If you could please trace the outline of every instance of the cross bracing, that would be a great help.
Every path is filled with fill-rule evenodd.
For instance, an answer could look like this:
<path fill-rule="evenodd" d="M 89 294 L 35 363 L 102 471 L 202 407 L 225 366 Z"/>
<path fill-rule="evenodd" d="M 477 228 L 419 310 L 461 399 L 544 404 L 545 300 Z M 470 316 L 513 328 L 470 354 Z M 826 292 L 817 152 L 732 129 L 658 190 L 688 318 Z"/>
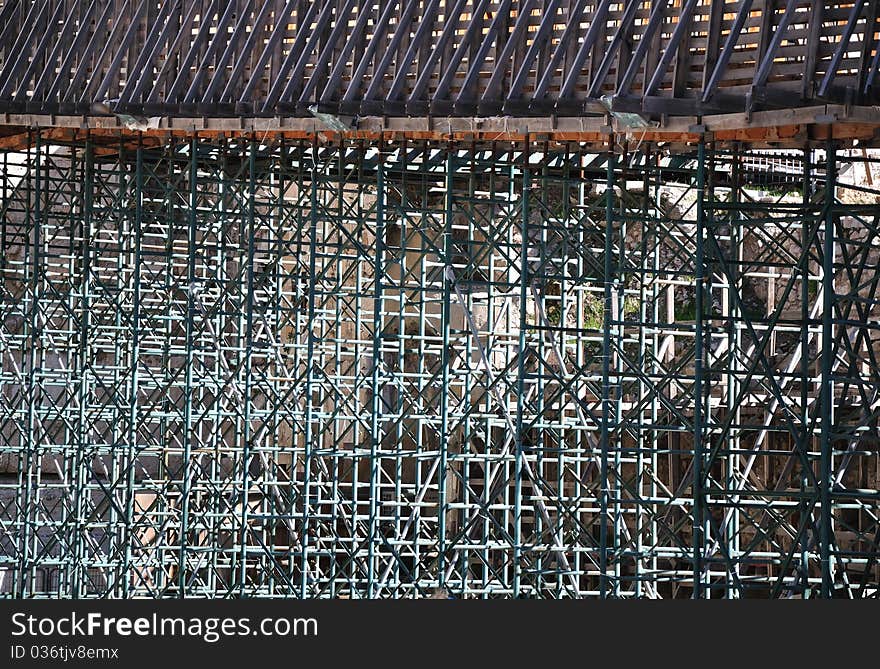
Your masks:
<path fill-rule="evenodd" d="M 84 131 L 72 143 L 50 143 L 47 131 L 30 130 L 24 150 L 2 154 L 0 341 L 0 572 L 5 595 L 92 597 L 424 597 L 441 587 L 456 597 L 875 597 L 879 577 L 878 342 L 878 210 L 875 188 L 840 176 L 871 168 L 872 158 L 849 158 L 832 145 L 772 155 L 703 140 L 685 155 L 670 156 L 651 146 L 623 153 L 548 142 L 310 141 L 252 135 L 241 137 L 172 136 L 159 145 L 135 134 L 113 145 Z M 754 178 L 768 159 L 782 178 Z"/>

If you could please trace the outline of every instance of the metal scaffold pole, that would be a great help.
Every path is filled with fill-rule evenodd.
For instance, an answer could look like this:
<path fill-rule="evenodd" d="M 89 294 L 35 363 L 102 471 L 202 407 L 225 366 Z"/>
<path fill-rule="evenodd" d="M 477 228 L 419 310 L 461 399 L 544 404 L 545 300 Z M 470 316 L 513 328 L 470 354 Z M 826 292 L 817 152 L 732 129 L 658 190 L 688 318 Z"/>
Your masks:
<path fill-rule="evenodd" d="M 17 597 L 702 598 L 876 596 L 880 573 L 880 507 L 877 420 L 880 403 L 880 190 L 855 178 L 879 162 L 873 155 L 851 158 L 841 146 L 808 144 L 797 153 L 720 142 L 711 134 L 672 149 L 611 134 L 602 148 L 535 135 L 489 140 L 278 136 L 269 133 L 104 135 L 90 130 L 59 143 L 49 131 L 32 129 L 24 148 L 1 151 L 0 171 L 0 595 Z"/>

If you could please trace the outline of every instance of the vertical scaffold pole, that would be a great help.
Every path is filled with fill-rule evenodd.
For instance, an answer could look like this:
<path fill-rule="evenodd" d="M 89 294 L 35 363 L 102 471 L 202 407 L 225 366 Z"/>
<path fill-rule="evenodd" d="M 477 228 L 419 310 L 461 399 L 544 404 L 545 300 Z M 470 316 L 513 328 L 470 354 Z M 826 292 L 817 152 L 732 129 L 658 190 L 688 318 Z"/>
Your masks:
<path fill-rule="evenodd" d="M 448 505 L 446 492 L 448 472 L 449 416 L 448 398 L 450 393 L 451 371 L 450 367 L 451 361 L 450 353 L 452 280 L 446 270 L 452 267 L 453 248 L 452 243 L 453 193 L 454 184 L 453 179 L 455 169 L 454 148 L 451 142 L 446 148 L 445 163 L 443 233 L 443 253 L 444 275 L 442 286 L 441 327 L 442 347 L 440 364 L 442 391 L 440 402 L 440 438 L 438 442 L 439 453 L 438 484 L 438 585 L 444 587 L 448 576 L 446 560 L 447 544 L 447 525 L 446 521 Z M 462 569 L 462 589 L 466 586 L 466 567 Z"/>
<path fill-rule="evenodd" d="M 82 194 L 81 249 L 81 260 L 82 264 L 80 294 L 81 315 L 79 325 L 79 361 L 77 367 L 79 404 L 77 417 L 76 452 L 74 464 L 75 535 L 73 543 L 73 568 L 70 589 L 72 597 L 77 599 L 84 596 L 88 578 L 87 567 L 83 564 L 87 556 L 83 541 L 86 531 L 83 521 L 88 513 L 86 472 L 88 467 L 89 426 L 86 411 L 90 401 L 90 388 L 89 371 L 92 358 L 91 315 L 92 270 L 93 254 L 97 255 L 97 250 L 92 248 L 94 237 L 92 214 L 92 200 L 94 181 L 94 162 L 90 133 L 87 129 L 82 152 L 82 180 L 77 186 Z M 71 169 L 75 173 L 75 162 L 76 150 L 71 149 Z M 71 221 L 71 229 L 75 229 L 76 223 Z"/>
<path fill-rule="evenodd" d="M 809 396 L 811 387 L 811 358 L 805 353 L 809 350 L 810 336 L 810 312 L 812 308 L 810 294 L 810 263 L 805 261 L 802 268 L 800 320 L 802 324 L 799 345 L 804 352 L 798 365 L 800 378 L 799 419 L 802 426 L 797 446 L 805 460 L 809 457 L 810 445 L 812 439 L 809 420 L 810 408 Z M 813 154 L 809 147 L 805 147 L 803 159 L 803 205 L 811 214 L 803 217 L 801 228 L 801 244 L 805 252 L 810 250 L 812 236 L 815 232 L 812 205 L 815 184 L 812 172 Z M 809 597 L 810 543 L 807 531 L 800 535 L 800 559 L 798 580 L 802 583 L 804 597 Z M 804 496 L 804 514 L 809 514 L 807 497 L 810 481 L 806 468 L 802 468 L 799 478 L 801 492 Z"/>
<path fill-rule="evenodd" d="M 520 597 L 522 586 L 522 509 L 523 441 L 524 386 L 526 370 L 525 364 L 527 340 L 526 332 L 528 323 L 527 314 L 529 224 L 530 213 L 529 204 L 529 197 L 531 186 L 529 161 L 530 157 L 530 137 L 526 134 L 522 160 L 521 242 L 520 257 L 520 315 L 518 345 L 518 365 L 517 376 L 518 388 L 516 422 L 516 429 L 514 437 L 515 451 L 514 541 L 513 580 L 513 597 Z"/>
<path fill-rule="evenodd" d="M 826 147 L 826 186 L 823 216 L 824 222 L 824 231 L 822 265 L 822 289 L 823 303 L 821 361 L 821 380 L 819 414 L 821 422 L 820 443 L 820 533 L 821 593 L 822 598 L 832 598 L 833 580 L 831 570 L 832 511 L 831 507 L 832 453 L 832 443 L 831 430 L 834 416 L 833 405 L 834 399 L 832 373 L 832 362 L 834 267 L 834 209 L 836 178 L 835 145 L 830 141 Z"/>
<path fill-rule="evenodd" d="M 610 432 L 612 425 L 610 413 L 612 409 L 610 382 L 611 334 L 614 283 L 612 277 L 614 271 L 613 254 L 615 165 L 614 140 L 612 134 L 609 140 L 606 174 L 604 252 L 604 290 L 602 364 L 602 406 L 600 447 L 601 451 L 600 496 L 600 597 L 607 598 L 609 586 L 607 574 L 608 568 L 608 544 L 609 470 Z"/>
<path fill-rule="evenodd" d="M 369 543 L 368 547 L 367 578 L 368 595 L 371 599 L 375 595 L 374 588 L 376 584 L 376 545 L 378 537 L 379 487 L 379 476 L 383 407 L 382 388 L 383 294 L 383 269 L 385 234 L 385 223 L 384 147 L 380 142 L 376 176 L 376 217 L 374 271 L 372 376 L 371 381 L 372 405 L 370 451 L 369 508 Z M 340 201 L 342 200 L 344 187 L 340 182 Z"/>
<path fill-rule="evenodd" d="M 308 292 L 308 312 L 305 335 L 307 344 L 304 429 L 303 460 L 303 477 L 300 568 L 300 598 L 308 597 L 309 573 L 309 552 L 312 488 L 312 473 L 315 443 L 313 445 L 315 416 L 313 387 L 315 359 L 316 296 L 318 204 L 317 181 L 319 173 L 317 139 L 313 139 L 311 150 L 311 164 L 309 200 L 309 276 L 307 288 Z M 299 147 L 302 154 L 303 145 Z"/>
<path fill-rule="evenodd" d="M 186 334 L 185 350 L 186 354 L 184 401 L 185 426 L 182 438 L 183 442 L 182 465 L 180 470 L 181 500 L 181 511 L 179 537 L 177 586 L 179 599 L 186 596 L 186 561 L 187 539 L 190 505 L 191 442 L 193 434 L 193 418 L 194 348 L 196 307 L 195 298 L 197 226 L 197 175 L 198 136 L 194 133 L 189 144 L 189 184 L 186 300 L 187 305 L 185 330 Z"/>
<path fill-rule="evenodd" d="M 20 578 L 15 596 L 24 598 L 35 589 L 35 569 L 32 564 L 32 552 L 30 548 L 33 522 L 31 516 L 35 497 L 39 492 L 35 485 L 33 467 L 39 468 L 40 459 L 37 450 L 37 417 L 36 413 L 37 371 L 37 356 L 39 336 L 38 317 L 40 290 L 40 274 L 42 235 L 42 157 L 41 130 L 28 129 L 28 152 L 26 178 L 27 195 L 25 205 L 25 220 L 33 224 L 32 276 L 28 277 L 26 271 L 22 274 L 25 281 L 30 280 L 30 294 L 31 302 L 28 316 L 30 347 L 27 354 L 28 384 L 27 429 L 21 438 L 24 464 L 21 469 L 24 480 L 24 496 L 21 505 L 25 519 L 21 526 L 20 549 Z M 33 150 L 33 163 L 29 158 Z M 31 187 L 34 195 L 30 197 Z"/>
<path fill-rule="evenodd" d="M 704 493 L 703 452 L 703 332 L 704 288 L 705 274 L 704 270 L 705 168 L 706 153 L 705 140 L 701 139 L 698 145 L 696 190 L 697 200 L 695 246 L 695 335 L 693 449 L 693 550 L 694 588 L 693 597 L 698 599 L 703 597 L 703 555 L 705 539 L 703 525 L 704 521 L 703 504 Z"/>
<path fill-rule="evenodd" d="M 244 406 L 242 410 L 244 415 L 242 453 L 241 461 L 242 473 L 241 495 L 242 499 L 240 514 L 239 551 L 240 568 L 238 585 L 240 593 L 244 597 L 247 577 L 247 568 L 248 554 L 247 549 L 250 500 L 249 466 L 253 444 L 251 442 L 254 436 L 251 430 L 252 419 L 251 414 L 253 346 L 255 234 L 255 210 L 256 188 L 255 180 L 257 147 L 255 136 L 251 135 L 248 141 L 249 152 L 248 161 L 248 188 L 246 232 L 247 246 L 246 324 L 245 359 L 244 364 L 245 372 Z"/>
<path fill-rule="evenodd" d="M 135 206 L 133 245 L 131 340 L 131 377 L 129 395 L 129 419 L 127 452 L 125 456 L 126 484 L 126 516 L 124 532 L 125 542 L 125 552 L 121 579 L 123 599 L 129 597 L 131 589 L 138 586 L 130 571 L 132 556 L 134 529 L 134 502 L 135 468 L 134 463 L 137 458 L 139 377 L 141 303 L 142 299 L 141 290 L 143 215 L 143 141 L 141 133 L 138 133 L 135 158 L 134 201 Z"/>

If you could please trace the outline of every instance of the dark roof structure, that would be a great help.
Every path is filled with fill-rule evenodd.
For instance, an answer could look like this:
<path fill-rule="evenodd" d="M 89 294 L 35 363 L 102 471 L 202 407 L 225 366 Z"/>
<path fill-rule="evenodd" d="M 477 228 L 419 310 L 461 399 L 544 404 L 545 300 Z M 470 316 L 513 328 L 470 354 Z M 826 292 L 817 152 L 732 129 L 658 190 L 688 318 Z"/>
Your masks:
<path fill-rule="evenodd" d="M 830 102 L 849 105 L 872 105 L 879 96 L 878 2 L 871 0 L 820 2 L 816 0 L 268 0 L 193 0 L 5 0 L 0 8 L 0 112 L 38 114 L 128 113 L 165 116 L 258 117 L 307 117 L 314 113 L 389 117 L 582 116 L 613 110 L 652 119 L 810 106 Z"/>

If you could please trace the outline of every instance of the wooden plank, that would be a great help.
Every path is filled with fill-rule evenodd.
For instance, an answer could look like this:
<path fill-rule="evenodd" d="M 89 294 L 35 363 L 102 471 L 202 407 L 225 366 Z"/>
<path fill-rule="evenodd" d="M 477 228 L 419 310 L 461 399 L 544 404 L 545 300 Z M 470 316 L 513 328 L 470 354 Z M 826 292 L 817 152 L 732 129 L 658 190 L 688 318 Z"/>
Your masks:
<path fill-rule="evenodd" d="M 875 42 L 875 36 L 877 28 L 878 8 L 878 2 L 869 3 L 864 32 L 858 71 L 859 75 L 858 94 L 860 98 L 865 93 L 866 83 L 870 74 L 872 62 L 871 54 L 873 46 L 876 48 L 878 55 L 880 55 L 880 42 Z"/>
<path fill-rule="evenodd" d="M 800 0 L 787 0 L 785 10 L 776 29 L 773 32 L 765 51 L 763 52 L 756 68 L 752 84 L 756 88 L 760 88 L 765 85 L 770 74 L 774 61 L 778 54 L 780 45 L 782 41 L 787 35 L 788 28 L 796 10 Z"/>
<path fill-rule="evenodd" d="M 711 46 L 707 46 L 707 54 L 704 69 L 703 89 L 701 98 L 703 102 L 707 102 L 713 96 L 721 81 L 725 70 L 730 60 L 736 45 L 740 40 L 745 22 L 752 5 L 752 0 L 742 0 L 733 24 L 720 55 L 716 62 L 711 60 Z M 712 8 L 714 12 L 716 4 L 720 0 L 713 0 Z M 716 30 L 713 20 L 712 30 Z M 710 34 L 709 45 L 713 41 Z M 720 34 L 720 25 L 716 28 Z"/>
<path fill-rule="evenodd" d="M 864 5 L 865 0 L 854 0 L 846 26 L 823 79 L 819 86 L 818 92 L 818 96 L 822 98 L 826 97 L 829 93 L 841 64 L 844 54 L 848 47 Z"/>
<path fill-rule="evenodd" d="M 654 38 L 658 31 L 663 18 L 666 0 L 654 0 L 653 9 L 651 16 L 647 25 L 641 33 L 641 37 L 635 52 L 626 69 L 617 82 L 616 95 L 627 95 L 639 69 L 644 62 L 646 73 L 651 64 L 648 58 L 648 52 L 655 44 Z"/>
<path fill-rule="evenodd" d="M 704 92 L 709 86 L 710 79 L 716 66 L 721 40 L 721 26 L 723 15 L 725 0 L 710 0 L 710 16 L 707 28 L 707 36 L 705 44 L 705 60 L 702 78 L 701 87 Z M 695 26 L 698 30 L 701 26 Z M 748 0 L 749 4 L 752 0 Z"/>

